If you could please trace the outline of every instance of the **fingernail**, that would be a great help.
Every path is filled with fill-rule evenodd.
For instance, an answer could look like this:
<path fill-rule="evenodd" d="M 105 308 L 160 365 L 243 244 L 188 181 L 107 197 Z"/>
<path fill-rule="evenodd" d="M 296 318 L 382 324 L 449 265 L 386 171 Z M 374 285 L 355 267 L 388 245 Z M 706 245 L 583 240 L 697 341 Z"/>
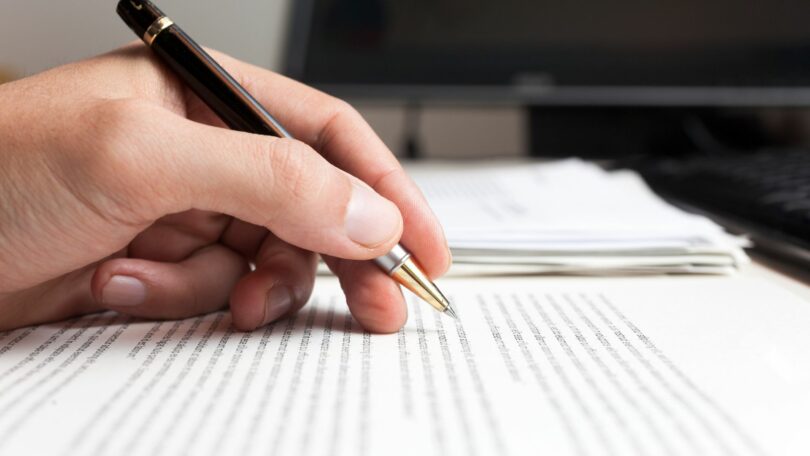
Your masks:
<path fill-rule="evenodd" d="M 344 225 L 346 233 L 351 240 L 366 247 L 375 247 L 388 241 L 396 235 L 399 230 L 401 221 L 399 213 L 394 205 L 377 194 L 369 187 L 353 182 L 353 190 L 351 199 L 348 206 Z"/>
<path fill-rule="evenodd" d="M 288 287 L 283 285 L 275 285 L 267 294 L 265 304 L 265 311 L 264 324 L 267 324 L 278 319 L 287 313 L 292 306 L 293 300 L 292 290 Z"/>
<path fill-rule="evenodd" d="M 146 298 L 146 287 L 143 282 L 133 277 L 117 275 L 110 278 L 102 291 L 102 303 L 107 306 L 114 307 L 130 307 L 142 304 Z"/>

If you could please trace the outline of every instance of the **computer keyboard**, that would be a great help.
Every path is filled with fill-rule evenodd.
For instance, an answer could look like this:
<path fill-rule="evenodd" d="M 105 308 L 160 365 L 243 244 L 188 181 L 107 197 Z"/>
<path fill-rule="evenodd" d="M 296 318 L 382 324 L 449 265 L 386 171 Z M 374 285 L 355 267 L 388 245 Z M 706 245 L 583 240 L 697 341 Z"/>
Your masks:
<path fill-rule="evenodd" d="M 714 215 L 719 221 L 752 235 L 756 244 L 786 253 L 797 254 L 805 259 L 810 259 L 810 150 L 777 150 L 732 156 L 705 156 L 688 159 L 668 159 L 642 165 L 638 169 L 651 186 L 664 196 Z"/>

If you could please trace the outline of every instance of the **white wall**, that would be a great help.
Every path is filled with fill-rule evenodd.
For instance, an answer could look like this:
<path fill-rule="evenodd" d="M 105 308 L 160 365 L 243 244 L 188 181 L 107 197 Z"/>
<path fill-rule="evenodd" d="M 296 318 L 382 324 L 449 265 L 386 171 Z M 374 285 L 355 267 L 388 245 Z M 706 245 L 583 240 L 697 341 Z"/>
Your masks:
<path fill-rule="evenodd" d="M 116 0 L 3 0 L 0 4 L 0 66 L 18 76 L 29 75 L 60 64 L 104 52 L 137 38 L 115 13 Z M 159 7 L 202 44 L 220 50 L 247 61 L 270 68 L 278 68 L 286 30 L 289 0 L 242 0 L 231 2 L 216 0 L 158 0 Z"/>

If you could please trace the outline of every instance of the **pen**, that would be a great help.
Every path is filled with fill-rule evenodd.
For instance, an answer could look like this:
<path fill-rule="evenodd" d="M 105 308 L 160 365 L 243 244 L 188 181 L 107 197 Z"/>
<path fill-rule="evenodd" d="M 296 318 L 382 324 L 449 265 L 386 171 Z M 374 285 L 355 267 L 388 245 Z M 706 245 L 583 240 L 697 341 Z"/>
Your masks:
<path fill-rule="evenodd" d="M 288 131 L 251 95 L 206 52 L 170 19 L 148 0 L 120 0 L 116 11 L 124 21 L 144 42 L 154 52 L 198 95 L 200 99 L 232 129 L 245 132 L 275 136 L 283 138 L 293 138 Z M 397 244 L 389 253 L 374 260 L 379 267 L 402 286 L 406 287 L 437 310 L 457 318 L 448 300 L 417 264 L 415 260 L 405 248 Z"/>

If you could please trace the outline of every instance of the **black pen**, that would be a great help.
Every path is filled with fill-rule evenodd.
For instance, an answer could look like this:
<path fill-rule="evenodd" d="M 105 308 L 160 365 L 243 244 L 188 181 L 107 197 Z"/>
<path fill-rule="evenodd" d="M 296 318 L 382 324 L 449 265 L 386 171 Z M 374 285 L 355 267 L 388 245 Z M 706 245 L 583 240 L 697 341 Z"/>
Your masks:
<path fill-rule="evenodd" d="M 152 3 L 145 0 L 120 0 L 116 9 L 121 18 L 192 90 L 204 102 L 233 130 L 288 138 L 292 137 L 276 119 L 205 51 Z M 447 299 L 416 263 L 409 252 L 398 244 L 387 255 L 374 259 L 375 263 L 399 283 L 409 289 L 436 309 L 455 318 L 456 315 Z"/>

